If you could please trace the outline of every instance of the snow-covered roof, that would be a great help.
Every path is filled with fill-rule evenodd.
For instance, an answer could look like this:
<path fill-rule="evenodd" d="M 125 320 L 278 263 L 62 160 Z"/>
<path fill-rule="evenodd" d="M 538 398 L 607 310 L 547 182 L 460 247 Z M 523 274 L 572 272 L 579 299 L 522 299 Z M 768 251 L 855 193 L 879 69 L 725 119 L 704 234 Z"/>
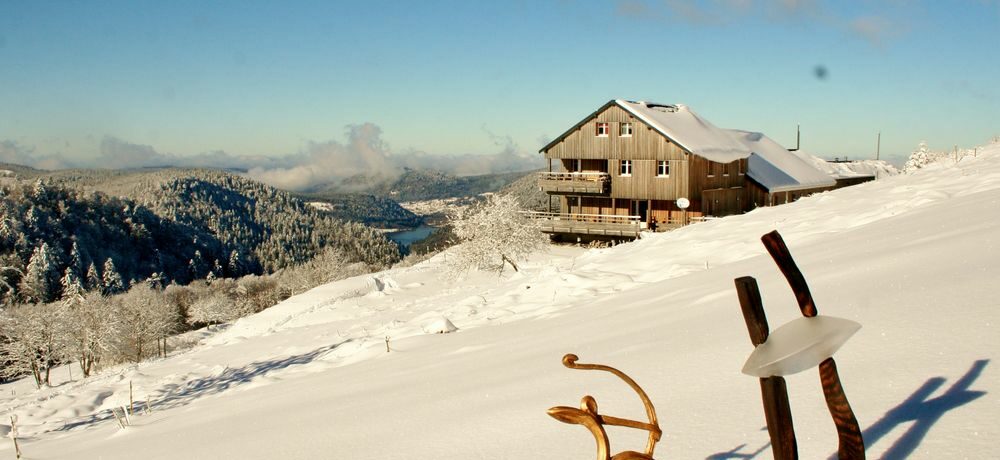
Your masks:
<path fill-rule="evenodd" d="M 682 104 L 665 104 L 616 100 L 615 103 L 679 145 L 690 152 L 714 162 L 727 163 L 748 157 L 750 153 L 747 147 L 731 136 L 727 130 L 717 127 L 701 117 L 688 107 Z"/>
<path fill-rule="evenodd" d="M 831 162 L 818 157 L 802 150 L 798 150 L 790 153 L 792 153 L 813 166 L 823 171 L 836 179 L 863 177 L 884 177 L 898 174 L 899 172 L 894 166 L 883 160 L 859 160 L 847 162 Z"/>
<path fill-rule="evenodd" d="M 763 186 L 770 192 L 778 192 L 832 186 L 836 184 L 836 180 L 831 176 L 810 164 L 795 154 L 761 133 L 738 130 L 727 130 L 733 136 L 746 146 L 751 153 L 748 160 L 747 173 L 749 177 Z"/>

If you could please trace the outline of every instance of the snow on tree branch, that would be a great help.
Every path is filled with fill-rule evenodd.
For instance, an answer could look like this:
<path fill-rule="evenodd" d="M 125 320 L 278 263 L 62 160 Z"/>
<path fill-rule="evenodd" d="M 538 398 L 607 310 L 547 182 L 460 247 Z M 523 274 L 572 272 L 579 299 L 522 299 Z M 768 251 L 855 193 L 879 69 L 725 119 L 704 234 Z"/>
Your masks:
<path fill-rule="evenodd" d="M 477 206 L 464 210 L 450 220 L 454 233 L 461 243 L 456 249 L 450 263 L 449 275 L 458 279 L 470 270 L 494 271 L 501 273 L 507 263 L 516 271 L 520 270 L 517 263 L 535 251 L 543 248 L 549 239 L 539 230 L 537 223 L 526 217 L 516 199 L 509 195 L 490 195 L 487 201 Z"/>

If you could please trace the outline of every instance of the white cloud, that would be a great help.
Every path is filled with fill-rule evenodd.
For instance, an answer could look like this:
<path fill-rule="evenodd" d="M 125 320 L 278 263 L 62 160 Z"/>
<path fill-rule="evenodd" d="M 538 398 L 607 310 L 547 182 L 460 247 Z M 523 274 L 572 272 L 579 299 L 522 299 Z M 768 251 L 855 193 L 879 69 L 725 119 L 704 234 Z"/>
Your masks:
<path fill-rule="evenodd" d="M 71 167 L 89 167 L 122 169 L 166 166 L 235 169 L 246 171 L 248 176 L 277 187 L 292 190 L 305 190 L 329 184 L 341 184 L 346 179 L 362 178 L 361 183 L 391 179 L 402 173 L 404 168 L 419 169 L 432 169 L 458 175 L 470 175 L 500 172 L 525 171 L 542 167 L 542 156 L 533 152 L 522 152 L 509 136 L 497 136 L 484 128 L 485 133 L 501 150 L 494 154 L 436 155 L 410 150 L 395 155 L 383 140 L 381 127 L 370 123 L 365 123 L 346 127 L 346 143 L 334 140 L 308 142 L 303 151 L 290 155 L 275 157 L 233 155 L 219 150 L 190 156 L 183 156 L 159 152 L 153 146 L 133 143 L 111 136 L 106 136 L 100 141 L 98 157 L 92 160 L 72 162 L 59 155 L 40 156 L 30 148 L 9 140 L 0 142 L 0 161 L 48 169 L 63 169 Z"/>

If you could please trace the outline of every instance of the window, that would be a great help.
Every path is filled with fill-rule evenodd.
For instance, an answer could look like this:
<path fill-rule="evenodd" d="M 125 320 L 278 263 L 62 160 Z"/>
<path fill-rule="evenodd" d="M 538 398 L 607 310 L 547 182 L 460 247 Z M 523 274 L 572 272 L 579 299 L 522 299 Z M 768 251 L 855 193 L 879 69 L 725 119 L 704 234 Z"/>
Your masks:
<path fill-rule="evenodd" d="M 714 171 L 715 165 L 715 163 L 709 162 L 706 169 L 707 171 L 707 177 L 712 178 L 710 177 L 715 177 Z"/>
<path fill-rule="evenodd" d="M 657 168 L 657 177 L 669 177 L 669 161 L 658 161 Z"/>
<path fill-rule="evenodd" d="M 609 134 L 609 123 L 605 122 L 596 122 L 596 137 L 607 137 Z"/>
<path fill-rule="evenodd" d="M 745 174 L 742 160 L 738 162 L 738 176 L 739 174 L 741 176 Z"/>
<path fill-rule="evenodd" d="M 632 123 L 620 123 L 620 137 L 631 137 L 633 133 L 633 127 Z"/>
<path fill-rule="evenodd" d="M 582 160 L 580 159 L 575 159 L 574 162 L 574 172 L 582 172 Z"/>
<path fill-rule="evenodd" d="M 631 176 L 632 170 L 632 160 L 621 160 L 620 167 L 620 176 Z"/>

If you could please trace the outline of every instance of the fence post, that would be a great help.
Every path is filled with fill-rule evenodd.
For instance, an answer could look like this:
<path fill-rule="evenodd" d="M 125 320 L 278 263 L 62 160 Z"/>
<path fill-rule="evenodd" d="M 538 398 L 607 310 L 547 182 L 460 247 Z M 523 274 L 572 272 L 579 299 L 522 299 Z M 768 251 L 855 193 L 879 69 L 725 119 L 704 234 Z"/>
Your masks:
<path fill-rule="evenodd" d="M 10 436 L 13 442 L 15 448 L 16 458 L 20 459 L 22 455 L 17 439 L 17 426 L 16 428 L 17 416 L 12 414 L 10 418 L 11 422 L 11 427 Z"/>

